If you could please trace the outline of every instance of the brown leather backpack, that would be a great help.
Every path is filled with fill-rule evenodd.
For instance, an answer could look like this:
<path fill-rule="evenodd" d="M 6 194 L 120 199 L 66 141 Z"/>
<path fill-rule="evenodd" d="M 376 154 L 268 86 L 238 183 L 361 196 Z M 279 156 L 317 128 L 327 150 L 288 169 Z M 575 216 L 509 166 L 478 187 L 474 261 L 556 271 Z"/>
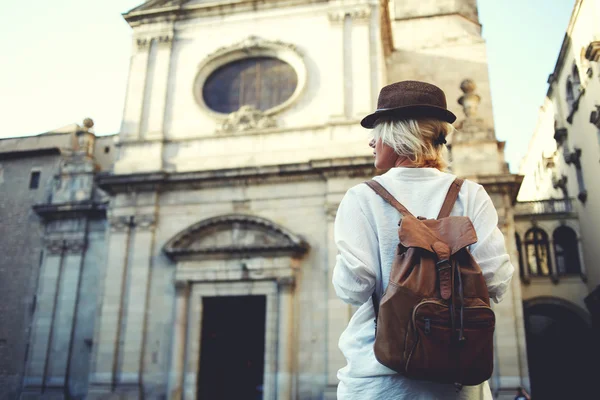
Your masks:
<path fill-rule="evenodd" d="M 477 385 L 490 378 L 493 370 L 493 337 L 495 326 L 495 316 L 490 306 L 489 294 L 481 269 L 466 247 L 477 242 L 477 236 L 469 217 L 449 216 L 464 180 L 456 179 L 451 186 L 437 219 L 416 218 L 375 180 L 364 182 L 402 214 L 398 232 L 400 241 L 392 266 L 388 285 L 380 301 L 373 297 L 376 319 L 374 353 L 380 363 L 407 377 L 443 383 L 454 383 L 458 390 L 464 385 Z"/>

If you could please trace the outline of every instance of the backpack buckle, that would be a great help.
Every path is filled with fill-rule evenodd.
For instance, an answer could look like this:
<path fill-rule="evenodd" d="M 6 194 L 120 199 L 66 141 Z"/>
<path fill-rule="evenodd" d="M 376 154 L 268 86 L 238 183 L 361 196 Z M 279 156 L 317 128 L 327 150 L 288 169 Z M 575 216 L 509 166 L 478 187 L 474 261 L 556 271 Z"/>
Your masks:
<path fill-rule="evenodd" d="M 449 259 L 444 259 L 439 261 L 435 264 L 439 272 L 440 271 L 450 268 L 451 268 L 451 263 L 450 265 Z M 442 264 L 446 264 L 446 266 L 441 266 L 439 265 L 444 265 Z"/>

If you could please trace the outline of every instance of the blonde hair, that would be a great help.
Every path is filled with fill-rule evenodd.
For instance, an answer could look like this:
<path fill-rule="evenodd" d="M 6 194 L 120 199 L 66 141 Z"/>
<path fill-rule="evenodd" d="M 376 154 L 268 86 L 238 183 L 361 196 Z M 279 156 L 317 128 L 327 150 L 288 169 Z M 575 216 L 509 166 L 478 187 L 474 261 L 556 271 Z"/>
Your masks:
<path fill-rule="evenodd" d="M 399 155 L 408 157 L 414 163 L 416 167 L 428 167 L 437 169 L 443 172 L 448 167 L 447 156 L 447 149 L 445 145 L 434 143 L 442 133 L 445 138 L 454 130 L 453 126 L 446 122 L 435 119 L 424 119 L 416 120 L 412 119 L 404 120 L 382 118 L 376 122 L 375 126 L 372 131 L 373 136 L 375 140 L 381 138 L 383 143 L 391 147 Z"/>

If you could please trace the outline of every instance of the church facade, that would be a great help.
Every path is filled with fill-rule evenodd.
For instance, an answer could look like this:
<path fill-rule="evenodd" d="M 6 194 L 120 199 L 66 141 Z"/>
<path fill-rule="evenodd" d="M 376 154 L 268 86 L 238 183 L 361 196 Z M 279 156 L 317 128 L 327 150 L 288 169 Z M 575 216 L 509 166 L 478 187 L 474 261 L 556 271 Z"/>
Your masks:
<path fill-rule="evenodd" d="M 89 398 L 206 399 L 214 398 L 335 399 L 336 372 L 346 363 L 336 344 L 354 309 L 336 298 L 331 282 L 336 253 L 332 230 L 337 207 L 347 189 L 376 175 L 365 129 L 360 128 L 359 119 L 373 109 L 382 85 L 411 78 L 435 83 L 446 92 L 450 109 L 460 117 L 450 143 L 453 173 L 484 185 L 499 212 L 499 224 L 516 267 L 519 263 L 514 206 L 523 176 L 510 173 L 504 159 L 504 144 L 495 137 L 485 49 L 475 0 L 452 0 L 433 2 L 371 0 L 181 1 L 151 0 L 123 15 L 132 28 L 132 55 L 122 127 L 117 136 L 95 138 L 91 121 L 67 131 L 4 142 L 0 154 L 11 154 L 9 165 L 38 156 L 41 149 L 58 149 L 46 168 L 40 168 L 46 192 L 27 203 L 10 205 L 15 209 L 32 209 L 41 228 L 36 237 L 39 260 L 17 261 L 30 266 L 21 270 L 23 286 L 17 320 L 23 335 L 11 338 L 16 349 L 11 361 L 10 393 L 21 399 Z M 496 398 L 513 398 L 517 386 L 530 387 L 521 278 L 516 276 L 503 303 L 493 306 L 496 313 L 495 370 L 490 383 Z"/>

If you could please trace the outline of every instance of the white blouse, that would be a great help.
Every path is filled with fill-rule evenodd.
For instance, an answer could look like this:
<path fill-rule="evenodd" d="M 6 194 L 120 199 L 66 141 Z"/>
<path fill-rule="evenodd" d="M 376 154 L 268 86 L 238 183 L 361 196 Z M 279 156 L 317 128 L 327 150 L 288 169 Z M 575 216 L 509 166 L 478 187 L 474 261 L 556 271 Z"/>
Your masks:
<path fill-rule="evenodd" d="M 348 191 L 339 206 L 335 222 L 335 241 L 339 251 L 333 273 L 333 284 L 339 298 L 350 304 L 359 306 L 339 340 L 339 347 L 347 360 L 347 365 L 338 372 L 338 399 L 428 399 L 492 399 L 487 382 L 477 386 L 465 386 L 458 395 L 452 385 L 444 385 L 405 378 L 377 362 L 373 353 L 374 333 L 374 313 L 371 297 L 374 290 L 379 299 L 387 286 L 394 254 L 399 242 L 397 229 L 401 214 L 365 184 L 359 184 Z M 487 284 L 491 299 L 497 303 L 501 301 L 509 286 L 514 270 L 506 250 L 504 237 L 497 226 L 498 222 L 497 212 L 489 196 L 481 185 L 465 180 L 451 215 L 470 217 L 479 240 L 469 248 L 473 256 L 480 266 Z M 386 173 L 374 178 L 414 215 L 436 219 L 450 185 L 456 176 L 431 168 L 393 168 Z"/>

